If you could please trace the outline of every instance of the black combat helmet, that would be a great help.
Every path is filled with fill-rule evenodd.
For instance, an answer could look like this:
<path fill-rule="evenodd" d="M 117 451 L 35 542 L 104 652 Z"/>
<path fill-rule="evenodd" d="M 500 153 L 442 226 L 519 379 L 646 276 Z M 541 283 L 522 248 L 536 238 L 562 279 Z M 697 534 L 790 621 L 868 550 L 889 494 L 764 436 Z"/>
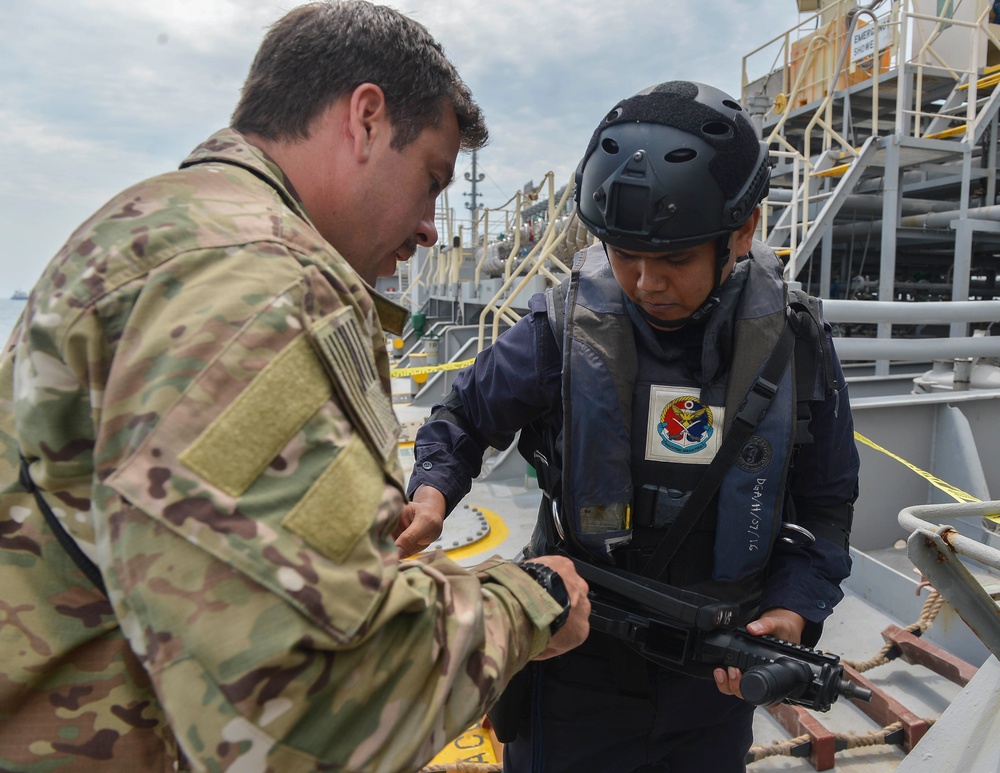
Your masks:
<path fill-rule="evenodd" d="M 576 199 L 578 216 L 595 237 L 611 246 L 634 251 L 674 251 L 722 237 L 742 227 L 768 191 L 769 173 L 767 144 L 760 142 L 750 118 L 738 102 L 718 88 L 690 81 L 670 81 L 646 89 L 614 106 L 596 129 L 576 174 Z"/>

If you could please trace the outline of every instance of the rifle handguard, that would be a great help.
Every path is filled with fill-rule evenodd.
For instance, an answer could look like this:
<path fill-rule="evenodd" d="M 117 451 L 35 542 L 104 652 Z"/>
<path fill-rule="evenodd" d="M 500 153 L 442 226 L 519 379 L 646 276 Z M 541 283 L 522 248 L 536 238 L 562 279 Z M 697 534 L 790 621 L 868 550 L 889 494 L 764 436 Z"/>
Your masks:
<path fill-rule="evenodd" d="M 590 585 L 591 628 L 621 639 L 628 646 L 659 665 L 700 676 L 717 667 L 736 667 L 743 672 L 740 689 L 745 700 L 755 705 L 766 705 L 782 701 L 820 711 L 827 711 L 840 696 L 863 701 L 871 701 L 872 692 L 847 681 L 839 657 L 769 636 L 755 636 L 737 626 L 740 606 L 733 602 L 723 602 L 630 573 L 598 566 L 571 557 L 579 573 Z"/>

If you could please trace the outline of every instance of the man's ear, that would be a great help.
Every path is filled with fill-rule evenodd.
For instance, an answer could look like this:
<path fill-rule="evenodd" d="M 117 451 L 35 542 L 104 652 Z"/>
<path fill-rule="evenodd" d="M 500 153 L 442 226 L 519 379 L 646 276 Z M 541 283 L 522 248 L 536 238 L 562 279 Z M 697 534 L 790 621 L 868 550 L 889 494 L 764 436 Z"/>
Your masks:
<path fill-rule="evenodd" d="M 353 90 L 349 102 L 348 126 L 355 155 L 361 161 L 367 160 L 375 143 L 383 139 L 388 140 L 391 129 L 389 125 L 384 93 L 380 87 L 372 83 L 362 83 Z"/>
<path fill-rule="evenodd" d="M 731 243 L 731 254 L 735 257 L 740 257 L 749 253 L 751 248 L 754 236 L 756 232 L 761 212 L 760 206 L 757 206 L 745 224 L 734 233 Z"/>

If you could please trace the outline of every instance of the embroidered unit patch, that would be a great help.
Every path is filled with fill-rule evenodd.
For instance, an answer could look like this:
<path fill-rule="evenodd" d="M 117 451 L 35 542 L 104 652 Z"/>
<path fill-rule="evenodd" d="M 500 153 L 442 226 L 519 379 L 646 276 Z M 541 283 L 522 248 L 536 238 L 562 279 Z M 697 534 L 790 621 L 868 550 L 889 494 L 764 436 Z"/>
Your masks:
<path fill-rule="evenodd" d="M 720 406 L 709 406 L 700 400 L 700 391 L 687 388 L 652 386 L 650 390 L 649 418 L 646 433 L 646 459 L 652 461 L 667 461 L 677 463 L 708 464 L 714 457 L 720 444 L 724 417 L 724 408 Z"/>

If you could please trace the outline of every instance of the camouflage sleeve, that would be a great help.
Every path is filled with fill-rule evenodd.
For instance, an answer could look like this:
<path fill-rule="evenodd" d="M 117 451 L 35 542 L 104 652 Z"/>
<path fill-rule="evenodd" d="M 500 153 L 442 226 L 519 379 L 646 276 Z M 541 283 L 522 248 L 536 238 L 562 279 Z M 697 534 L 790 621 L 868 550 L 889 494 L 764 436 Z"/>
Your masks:
<path fill-rule="evenodd" d="M 522 571 L 498 561 L 469 573 L 441 555 L 401 563 L 391 535 L 403 502 L 385 351 L 376 316 L 363 289 L 315 267 L 243 253 L 238 264 L 212 271 L 204 281 L 154 275 L 133 307 L 103 393 L 94 499 L 96 549 L 121 626 L 149 673 L 185 753 L 198 766 L 221 770 L 238 763 L 270 770 L 400 770 L 417 768 L 485 711 L 515 671 L 548 645 L 547 625 L 560 610 Z"/>

